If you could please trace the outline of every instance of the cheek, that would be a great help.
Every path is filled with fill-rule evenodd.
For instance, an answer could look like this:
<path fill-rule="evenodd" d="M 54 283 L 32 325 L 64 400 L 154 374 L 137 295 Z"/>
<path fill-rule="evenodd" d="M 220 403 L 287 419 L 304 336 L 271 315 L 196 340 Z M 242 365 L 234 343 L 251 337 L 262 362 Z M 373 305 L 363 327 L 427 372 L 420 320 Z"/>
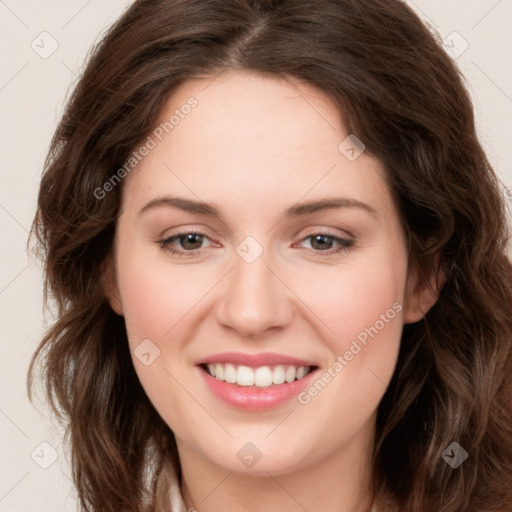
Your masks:
<path fill-rule="evenodd" d="M 173 306 L 179 303 L 180 294 L 177 288 L 173 290 L 165 285 L 164 281 L 147 268 L 141 268 L 127 272 L 125 278 L 120 280 L 120 285 L 123 303 L 123 307 L 126 326 L 132 348 L 143 339 L 148 338 L 156 341 L 163 337 L 166 331 L 172 328 L 175 321 L 172 313 L 175 309 Z"/>
<path fill-rule="evenodd" d="M 358 411 L 353 418 L 367 416 L 378 404 L 394 372 L 399 349 L 403 325 L 403 293 L 405 285 L 407 261 L 405 253 L 395 248 L 376 251 L 367 257 L 356 260 L 351 264 L 334 270 L 326 281 L 330 285 L 322 292 L 309 296 L 315 311 L 329 329 L 329 333 L 323 339 L 331 354 L 331 361 L 327 363 L 329 374 L 325 376 L 330 391 L 320 393 L 314 389 L 304 397 L 303 404 L 314 398 L 316 405 L 332 412 L 332 403 L 338 404 L 340 411 L 347 410 Z M 323 390 L 321 382 L 316 388 Z"/>
<path fill-rule="evenodd" d="M 160 344 L 182 319 L 189 322 L 189 316 L 194 306 L 213 284 L 191 278 L 189 273 L 171 264 L 167 264 L 155 258 L 156 251 L 132 244 L 129 246 L 120 244 L 119 251 L 120 256 L 117 261 L 118 281 L 126 324 L 131 346 L 146 338 L 153 339 Z"/>
<path fill-rule="evenodd" d="M 315 295 L 315 311 L 334 333 L 326 334 L 322 341 L 330 348 L 331 358 L 316 380 L 299 397 L 299 403 L 303 405 L 301 421 L 323 432 L 322 445 L 317 450 L 328 453 L 334 443 L 338 443 L 341 427 L 346 439 L 356 434 L 363 424 L 371 417 L 383 396 L 395 369 L 402 331 L 402 307 L 406 260 L 403 254 L 388 257 L 383 252 L 374 258 L 365 260 L 364 264 L 355 264 L 333 272 L 327 293 Z"/>
<path fill-rule="evenodd" d="M 392 248 L 383 247 L 380 251 L 369 252 L 363 257 L 355 256 L 342 265 L 323 270 L 318 276 L 308 278 L 297 289 L 298 293 L 322 321 L 332 350 L 337 353 L 342 353 L 349 348 L 352 340 L 359 338 L 364 342 L 365 334 L 369 336 L 367 331 L 376 326 L 380 337 L 387 337 L 397 345 L 399 341 L 401 330 L 401 314 L 406 275 L 406 258 L 403 252 Z"/>
<path fill-rule="evenodd" d="M 194 306 L 208 290 L 208 283 L 192 282 L 186 273 L 154 259 L 155 251 L 126 242 L 119 245 L 117 265 L 118 283 L 122 301 L 123 311 L 134 368 L 149 399 L 172 428 L 180 432 L 180 422 L 176 423 L 175 418 L 188 417 L 190 406 L 190 400 L 177 382 L 184 382 L 182 368 L 187 367 L 184 363 L 183 347 L 192 334 L 194 327 Z M 145 360 L 144 354 L 150 354 Z"/>

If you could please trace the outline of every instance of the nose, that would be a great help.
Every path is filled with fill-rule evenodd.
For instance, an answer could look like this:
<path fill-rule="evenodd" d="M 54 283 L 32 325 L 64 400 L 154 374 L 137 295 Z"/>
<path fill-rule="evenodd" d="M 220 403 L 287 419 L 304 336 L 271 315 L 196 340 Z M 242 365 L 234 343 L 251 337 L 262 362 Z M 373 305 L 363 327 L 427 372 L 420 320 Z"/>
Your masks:
<path fill-rule="evenodd" d="M 221 290 L 222 295 L 217 302 L 216 311 L 216 319 L 223 327 L 235 331 L 240 338 L 262 338 L 270 331 L 282 328 L 289 324 L 293 315 L 293 294 L 285 281 L 274 268 L 265 250 L 255 261 L 249 263 L 235 253 L 233 258 L 234 266 L 225 278 L 225 283 Z"/>

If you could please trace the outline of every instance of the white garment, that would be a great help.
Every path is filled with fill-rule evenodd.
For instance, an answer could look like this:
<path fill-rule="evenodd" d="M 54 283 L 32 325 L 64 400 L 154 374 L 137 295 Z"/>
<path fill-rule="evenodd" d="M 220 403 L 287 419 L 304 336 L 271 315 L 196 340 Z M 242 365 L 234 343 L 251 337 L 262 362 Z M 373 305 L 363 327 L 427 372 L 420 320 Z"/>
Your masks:
<path fill-rule="evenodd" d="M 156 504 L 155 502 L 154 512 L 194 512 L 193 507 L 187 511 L 181 492 L 180 485 L 177 473 L 173 464 L 168 461 L 164 466 L 157 480 L 156 493 Z"/>
<path fill-rule="evenodd" d="M 181 493 L 178 477 L 175 471 L 174 466 L 171 467 L 173 472 L 170 487 L 169 493 L 170 497 L 170 504 L 171 506 L 170 511 L 175 512 L 187 512 L 186 506 L 183 500 Z M 190 509 L 190 512 L 195 512 L 194 509 Z"/>

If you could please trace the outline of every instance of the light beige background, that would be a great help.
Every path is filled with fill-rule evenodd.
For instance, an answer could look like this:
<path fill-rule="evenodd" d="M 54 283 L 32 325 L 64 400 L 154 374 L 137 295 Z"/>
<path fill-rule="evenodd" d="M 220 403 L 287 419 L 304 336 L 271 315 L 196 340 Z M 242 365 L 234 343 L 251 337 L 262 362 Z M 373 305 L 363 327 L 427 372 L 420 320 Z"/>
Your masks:
<path fill-rule="evenodd" d="M 0 45 L 1 49 L 0 84 L 0 223 L 1 235 L 0 296 L 1 331 L 0 386 L 0 512 L 69 512 L 77 509 L 67 456 L 62 447 L 62 430 L 50 421 L 49 413 L 41 402 L 36 410 L 28 401 L 25 382 L 29 360 L 44 329 L 42 309 L 42 279 L 39 265 L 28 258 L 25 248 L 28 231 L 34 214 L 39 178 L 48 145 L 66 98 L 91 45 L 131 2 L 127 0 L 71 0 L 63 1 L 19 0 L 0 0 Z M 480 135 L 491 161 L 504 183 L 504 194 L 511 199 L 508 204 L 512 206 L 512 145 L 510 141 L 512 126 L 512 0 L 417 0 L 409 2 L 458 55 L 457 61 L 466 77 L 474 101 Z M 47 55 L 55 44 L 59 46 L 52 55 Z"/>

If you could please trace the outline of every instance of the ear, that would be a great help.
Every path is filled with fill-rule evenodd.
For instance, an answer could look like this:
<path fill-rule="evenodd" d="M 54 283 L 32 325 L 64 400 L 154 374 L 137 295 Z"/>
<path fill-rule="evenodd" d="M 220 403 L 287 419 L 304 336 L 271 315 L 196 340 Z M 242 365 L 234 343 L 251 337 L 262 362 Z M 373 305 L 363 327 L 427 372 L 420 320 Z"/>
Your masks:
<path fill-rule="evenodd" d="M 114 312 L 122 316 L 124 313 L 118 287 L 114 261 L 112 255 L 108 255 L 103 262 L 101 266 L 101 281 L 104 292 Z"/>
<path fill-rule="evenodd" d="M 411 264 L 408 273 L 406 289 L 406 294 L 404 300 L 404 311 L 403 320 L 404 324 L 408 324 L 417 322 L 422 319 L 436 302 L 439 296 L 440 292 L 446 281 L 446 274 L 439 264 L 439 256 L 435 264 L 436 271 L 432 271 L 430 275 L 426 275 L 420 271 L 417 263 Z"/>

